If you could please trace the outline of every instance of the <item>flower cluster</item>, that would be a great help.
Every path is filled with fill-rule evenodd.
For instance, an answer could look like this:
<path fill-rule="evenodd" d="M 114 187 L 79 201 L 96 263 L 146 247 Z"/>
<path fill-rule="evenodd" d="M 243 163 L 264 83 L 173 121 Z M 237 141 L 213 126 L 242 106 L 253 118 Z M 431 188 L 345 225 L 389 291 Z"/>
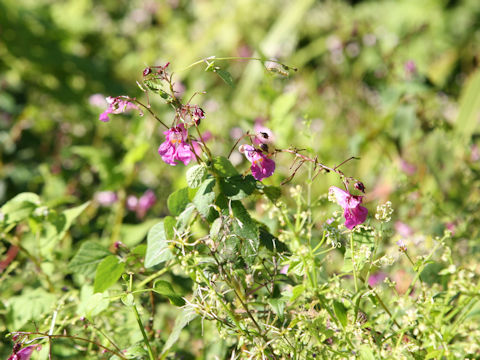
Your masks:
<path fill-rule="evenodd" d="M 345 225 L 348 229 L 352 229 L 356 226 L 363 223 L 366 219 L 368 212 L 366 208 L 360 205 L 362 202 L 363 196 L 357 196 L 353 195 L 346 191 L 332 185 L 328 191 L 336 198 L 337 203 L 344 209 Z"/>

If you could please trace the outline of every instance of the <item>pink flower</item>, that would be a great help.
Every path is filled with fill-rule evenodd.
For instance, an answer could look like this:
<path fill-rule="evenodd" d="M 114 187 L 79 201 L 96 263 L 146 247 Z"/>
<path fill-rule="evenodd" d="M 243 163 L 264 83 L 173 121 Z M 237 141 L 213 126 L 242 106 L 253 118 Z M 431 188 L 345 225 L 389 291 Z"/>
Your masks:
<path fill-rule="evenodd" d="M 141 116 L 143 115 L 138 106 L 129 101 L 124 99 L 121 95 L 120 97 L 107 97 L 106 100 L 109 105 L 107 109 L 102 113 L 100 114 L 99 119 L 101 121 L 106 122 L 110 121 L 109 114 L 117 114 L 122 113 L 128 110 L 134 109 L 139 110 Z"/>
<path fill-rule="evenodd" d="M 109 206 L 113 204 L 117 201 L 118 198 L 115 192 L 111 191 L 102 191 L 95 194 L 95 199 L 100 205 L 105 206 Z"/>
<path fill-rule="evenodd" d="M 149 189 L 139 198 L 133 195 L 128 196 L 126 202 L 126 207 L 131 211 L 135 211 L 138 219 L 140 219 L 144 217 L 149 209 L 154 205 L 156 201 L 156 197 L 153 191 Z"/>
<path fill-rule="evenodd" d="M 362 202 L 363 196 L 356 196 L 349 193 L 337 187 L 331 186 L 329 192 L 335 195 L 338 204 L 344 209 L 345 225 L 348 229 L 352 229 L 356 226 L 363 223 L 366 219 L 368 212 L 366 208 L 360 205 Z"/>
<path fill-rule="evenodd" d="M 41 349 L 41 345 L 31 345 L 24 348 L 17 352 L 14 348 L 14 353 L 6 360 L 29 360 L 34 350 L 40 351 L 39 350 Z"/>
<path fill-rule="evenodd" d="M 378 272 L 369 276 L 368 280 L 368 284 L 372 287 L 376 286 L 378 284 L 384 280 L 386 278 L 386 274 L 382 272 Z"/>
<path fill-rule="evenodd" d="M 405 237 L 409 237 L 413 235 L 413 230 L 411 227 L 404 223 L 400 221 L 396 221 L 394 227 L 396 231 L 400 236 Z"/>
<path fill-rule="evenodd" d="M 190 145 L 186 141 L 188 134 L 183 123 L 178 126 L 170 129 L 164 132 L 166 137 L 166 141 L 159 146 L 158 153 L 162 156 L 162 160 L 168 164 L 174 166 L 177 164 L 176 161 L 182 161 L 186 166 L 193 158 L 194 160 L 195 156 L 191 149 Z"/>
<path fill-rule="evenodd" d="M 253 177 L 257 180 L 261 181 L 261 180 L 270 176 L 274 173 L 275 169 L 275 162 L 264 154 L 261 150 L 256 149 L 250 145 L 242 145 L 239 149 L 241 153 L 244 153 L 247 159 L 252 163 L 251 170 Z"/>

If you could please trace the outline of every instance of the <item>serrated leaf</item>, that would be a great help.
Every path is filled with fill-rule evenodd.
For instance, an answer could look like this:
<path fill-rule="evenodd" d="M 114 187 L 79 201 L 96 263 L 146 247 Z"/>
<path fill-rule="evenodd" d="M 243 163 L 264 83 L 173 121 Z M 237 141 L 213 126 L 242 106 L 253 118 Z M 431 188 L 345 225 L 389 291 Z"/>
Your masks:
<path fill-rule="evenodd" d="M 154 283 L 153 290 L 157 293 L 167 297 L 169 299 L 170 303 L 176 306 L 181 306 L 185 305 L 185 301 L 180 295 L 176 294 L 172 286 L 169 282 L 162 280 L 158 280 Z"/>
<path fill-rule="evenodd" d="M 125 263 L 120 261 L 116 255 L 110 255 L 101 261 L 97 268 L 95 276 L 94 285 L 94 293 L 103 292 L 112 286 L 116 283 L 123 273 L 125 268 Z"/>
<path fill-rule="evenodd" d="M 276 203 L 279 198 L 280 198 L 281 194 L 281 190 L 279 187 L 273 186 L 265 186 L 263 189 L 264 193 L 267 197 L 272 203 Z"/>
<path fill-rule="evenodd" d="M 144 349 L 143 344 L 144 343 L 138 343 L 131 346 L 125 350 L 124 355 L 127 359 L 146 358 L 147 354 L 148 354 L 146 350 Z"/>
<path fill-rule="evenodd" d="M 40 199 L 38 195 L 34 193 L 20 193 L 13 198 L 6 202 L 1 208 L 1 213 L 3 214 L 5 223 L 8 224 L 16 223 L 25 219 L 34 211 L 36 207 L 40 205 Z"/>
<path fill-rule="evenodd" d="M 218 156 L 213 159 L 213 168 L 214 170 L 219 176 L 224 177 L 228 177 L 238 175 L 238 172 L 231 162 L 226 158 L 222 156 Z"/>
<path fill-rule="evenodd" d="M 233 200 L 240 200 L 244 198 L 253 193 L 256 188 L 256 180 L 250 175 L 244 177 L 241 175 L 237 175 L 232 177 L 222 178 L 220 182 L 220 188 L 223 194 L 229 198 Z"/>
<path fill-rule="evenodd" d="M 334 301 L 333 304 L 334 312 L 337 318 L 345 329 L 346 326 L 347 324 L 347 310 L 345 306 L 340 302 L 338 301 Z"/>
<path fill-rule="evenodd" d="M 112 254 L 106 248 L 94 241 L 87 241 L 82 244 L 80 248 L 76 254 L 69 263 L 68 268 L 75 273 L 79 273 L 84 275 L 88 277 L 93 276 L 98 265 L 103 259 Z"/>
<path fill-rule="evenodd" d="M 218 74 L 223 81 L 231 87 L 235 86 L 234 85 L 233 79 L 231 75 L 228 71 L 221 69 L 215 69 L 214 72 Z"/>
<path fill-rule="evenodd" d="M 147 236 L 147 248 L 144 266 L 147 268 L 152 267 L 160 263 L 167 261 L 173 257 L 170 251 L 168 245 L 167 240 L 165 229 L 164 222 L 162 221 L 152 227 L 149 232 Z"/>
<path fill-rule="evenodd" d="M 174 192 L 168 197 L 167 201 L 167 205 L 170 212 L 173 216 L 177 216 L 181 214 L 185 209 L 190 202 L 188 188 L 183 188 Z"/>
<path fill-rule="evenodd" d="M 204 179 L 207 173 L 207 169 L 202 165 L 195 165 L 193 166 L 187 170 L 186 174 L 186 178 L 187 184 L 190 188 L 197 188 L 200 186 Z"/>
<path fill-rule="evenodd" d="M 162 355 L 165 355 L 169 350 L 177 341 L 179 337 L 182 330 L 187 324 L 198 316 L 195 312 L 191 310 L 184 310 L 178 318 L 176 319 L 174 327 L 162 350 Z"/>
<path fill-rule="evenodd" d="M 192 201 L 199 213 L 205 217 L 207 217 L 215 198 L 214 185 L 215 187 L 215 179 L 211 178 L 205 180 L 200 187 L 195 195 Z"/>

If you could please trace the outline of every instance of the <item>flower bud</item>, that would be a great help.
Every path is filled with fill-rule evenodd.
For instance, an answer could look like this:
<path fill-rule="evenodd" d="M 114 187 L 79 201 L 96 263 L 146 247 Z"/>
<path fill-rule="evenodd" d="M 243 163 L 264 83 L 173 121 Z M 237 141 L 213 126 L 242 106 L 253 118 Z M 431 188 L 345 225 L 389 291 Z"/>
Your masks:
<path fill-rule="evenodd" d="M 145 76 L 149 75 L 152 71 L 150 67 L 148 67 L 144 69 L 143 72 L 143 76 Z"/>
<path fill-rule="evenodd" d="M 365 193 L 365 187 L 363 183 L 359 181 L 355 183 L 354 186 L 356 189 L 364 193 Z"/>

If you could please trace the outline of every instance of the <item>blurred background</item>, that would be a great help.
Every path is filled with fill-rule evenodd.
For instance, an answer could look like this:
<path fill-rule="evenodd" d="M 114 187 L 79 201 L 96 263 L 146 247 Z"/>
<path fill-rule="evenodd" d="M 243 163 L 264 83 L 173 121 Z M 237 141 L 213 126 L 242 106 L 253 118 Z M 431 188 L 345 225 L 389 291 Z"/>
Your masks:
<path fill-rule="evenodd" d="M 105 96 L 144 96 L 136 84 L 146 66 L 170 63 L 177 89 L 186 100 L 199 91 L 193 101 L 204 109 L 207 117 L 200 126 L 213 135 L 209 143 L 215 154 L 227 155 L 238 133 L 261 123 L 274 131 L 278 149 L 292 145 L 318 155 L 320 162 L 335 166 L 352 155 L 361 158 L 342 167 L 346 174 L 362 180 L 367 188 L 366 206 L 373 212 L 378 204 L 390 199 L 395 210 L 393 223 L 408 225 L 408 231 L 442 235 L 445 228 L 453 231 L 459 254 L 478 250 L 480 155 L 479 140 L 480 74 L 477 70 L 480 52 L 480 4 L 478 0 L 313 1 L 254 0 L 206 1 L 101 0 L 1 0 L 0 5 L 0 204 L 24 191 L 38 192 L 47 204 L 71 206 L 92 199 L 101 191 L 111 191 L 121 197 L 140 196 L 151 188 L 158 199 L 146 215 L 125 211 L 124 224 L 138 224 L 143 217 L 155 219 L 167 215 L 166 198 L 172 191 L 185 185 L 183 165 L 174 167 L 164 164 L 157 152 L 164 130 L 150 117 L 133 113 L 114 115 L 109 123 L 99 122 L 98 115 L 106 109 Z M 216 63 L 233 75 L 233 87 L 201 65 L 182 70 L 194 61 L 211 56 L 265 56 L 298 68 L 286 76 L 266 71 L 260 62 L 234 61 Z M 73 238 L 100 238 L 110 212 L 99 205 L 89 212 L 96 220 L 77 225 Z M 278 184 L 290 175 L 291 156 L 278 154 L 276 174 L 264 183 Z M 314 196 L 320 197 L 332 185 L 340 185 L 337 177 L 331 174 L 317 177 Z M 169 124 L 174 115 L 159 99 L 150 99 L 155 112 Z M 301 185 L 308 173 L 302 168 L 291 183 Z M 245 170 L 249 166 L 236 152 L 232 160 Z M 318 218 L 323 222 L 330 214 L 326 213 Z"/>

